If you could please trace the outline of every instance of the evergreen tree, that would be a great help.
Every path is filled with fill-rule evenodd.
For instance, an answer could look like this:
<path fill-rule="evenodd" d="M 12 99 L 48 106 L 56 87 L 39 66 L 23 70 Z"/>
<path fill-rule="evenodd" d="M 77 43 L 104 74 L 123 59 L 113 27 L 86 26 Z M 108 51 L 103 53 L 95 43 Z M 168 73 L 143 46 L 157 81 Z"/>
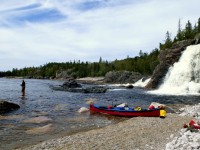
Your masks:
<path fill-rule="evenodd" d="M 102 63 L 102 58 L 100 56 L 99 63 Z"/>
<path fill-rule="evenodd" d="M 181 27 L 181 20 L 179 18 L 178 25 L 178 30 L 176 38 L 177 41 L 183 40 L 184 36 L 183 38 L 183 33 Z"/>
<path fill-rule="evenodd" d="M 197 32 L 200 33 L 200 17 L 198 20 Z"/>
<path fill-rule="evenodd" d="M 185 28 L 185 39 L 189 39 L 193 38 L 193 34 L 191 33 L 193 33 L 192 29 L 192 25 L 189 20 L 188 21 Z"/>

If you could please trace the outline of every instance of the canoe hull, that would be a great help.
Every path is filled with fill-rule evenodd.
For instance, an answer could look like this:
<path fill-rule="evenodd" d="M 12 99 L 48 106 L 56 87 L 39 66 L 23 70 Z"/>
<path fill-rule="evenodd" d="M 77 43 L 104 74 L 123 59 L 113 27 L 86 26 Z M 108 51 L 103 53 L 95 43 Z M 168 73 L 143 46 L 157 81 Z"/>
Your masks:
<path fill-rule="evenodd" d="M 145 109 L 145 110 L 136 111 L 132 109 L 128 108 L 128 110 L 127 110 L 123 108 L 109 108 L 97 106 L 93 104 L 91 104 L 90 107 L 90 111 L 94 113 L 99 113 L 111 115 L 126 117 L 140 117 L 138 116 L 143 117 L 160 117 L 160 111 L 162 110 L 158 109 L 150 110 Z"/>

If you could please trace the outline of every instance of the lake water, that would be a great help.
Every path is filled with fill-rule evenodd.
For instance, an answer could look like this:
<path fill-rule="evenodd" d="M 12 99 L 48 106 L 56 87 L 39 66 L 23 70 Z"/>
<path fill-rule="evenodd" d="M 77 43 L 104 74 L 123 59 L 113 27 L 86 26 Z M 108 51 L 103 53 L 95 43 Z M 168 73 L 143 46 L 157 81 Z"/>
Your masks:
<path fill-rule="evenodd" d="M 87 130 L 98 128 L 119 122 L 128 119 L 124 118 L 110 116 L 86 113 L 81 114 L 77 112 L 81 107 L 85 107 L 89 108 L 88 102 L 93 100 L 96 104 L 105 105 L 119 104 L 125 102 L 132 107 L 139 106 L 147 108 L 151 102 L 157 102 L 165 104 L 174 108 L 175 109 L 179 106 L 187 104 L 193 104 L 200 103 L 200 96 L 176 96 L 156 95 L 148 94 L 146 90 L 140 88 L 126 89 L 118 87 L 107 91 L 106 93 L 91 94 L 79 93 L 73 93 L 62 91 L 54 91 L 49 87 L 52 86 L 62 85 L 64 81 L 52 80 L 44 80 L 26 79 L 26 95 L 23 99 L 21 96 L 21 79 L 10 79 L 0 78 L 0 99 L 19 104 L 21 108 L 10 113 L 0 115 L 0 149 L 7 150 L 28 146 L 46 140 L 60 137 Z M 39 123 L 33 122 L 34 117 L 42 117 L 48 120 L 47 122 Z"/>

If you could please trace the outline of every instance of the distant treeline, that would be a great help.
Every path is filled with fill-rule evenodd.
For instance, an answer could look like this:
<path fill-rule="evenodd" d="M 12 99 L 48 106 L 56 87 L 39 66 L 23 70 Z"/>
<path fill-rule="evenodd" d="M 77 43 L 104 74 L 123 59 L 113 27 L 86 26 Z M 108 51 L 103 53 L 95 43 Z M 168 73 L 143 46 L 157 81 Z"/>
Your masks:
<path fill-rule="evenodd" d="M 125 59 L 121 60 L 117 60 L 109 62 L 107 60 L 103 60 L 100 56 L 99 62 L 84 62 L 78 61 L 62 63 L 54 63 L 56 62 L 49 63 L 39 67 L 26 67 L 22 69 L 14 69 L 11 71 L 0 72 L 0 77 L 9 76 L 19 76 L 23 77 L 26 76 L 35 78 L 40 77 L 55 77 L 57 72 L 65 71 L 69 71 L 74 78 L 92 76 L 92 77 L 99 76 L 104 76 L 107 72 L 111 71 L 115 71 L 124 70 L 138 72 L 144 75 L 150 75 L 154 72 L 153 71 L 159 62 L 158 60 L 158 56 L 160 52 L 160 50 L 164 50 L 171 47 L 172 45 L 178 41 L 186 40 L 189 39 L 193 39 L 197 33 L 200 33 L 200 17 L 197 22 L 193 27 L 189 20 L 186 24 L 184 29 L 181 28 L 181 22 L 179 19 L 178 26 L 177 35 L 172 40 L 171 35 L 167 30 L 164 43 L 160 43 L 159 48 L 160 49 L 156 48 L 154 49 L 149 53 L 144 53 L 141 49 L 139 52 L 139 56 L 137 56 L 133 58 L 128 57 Z"/>
<path fill-rule="evenodd" d="M 86 62 L 75 61 L 73 62 L 60 63 L 52 62 L 54 63 L 49 63 L 39 67 L 28 67 L 21 69 L 14 69 L 11 71 L 4 72 L 0 72 L 0 76 L 24 76 L 36 78 L 39 77 L 55 77 L 57 72 L 66 71 L 70 73 L 74 78 L 92 76 L 92 77 L 99 76 L 104 76 L 108 71 L 119 70 L 125 70 L 130 71 L 139 72 L 143 74 L 151 74 L 155 67 L 158 63 L 157 57 L 159 52 L 158 49 L 153 50 L 150 54 L 142 53 L 144 52 L 140 51 L 140 57 L 131 58 L 127 58 L 123 60 L 116 60 L 111 62 L 105 61 L 100 57 L 99 62 L 92 62 L 94 63 Z"/>

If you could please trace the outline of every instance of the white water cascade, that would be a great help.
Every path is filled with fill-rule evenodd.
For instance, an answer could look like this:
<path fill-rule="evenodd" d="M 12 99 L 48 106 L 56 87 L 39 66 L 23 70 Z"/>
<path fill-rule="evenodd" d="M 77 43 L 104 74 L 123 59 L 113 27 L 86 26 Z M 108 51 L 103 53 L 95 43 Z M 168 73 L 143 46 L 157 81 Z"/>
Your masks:
<path fill-rule="evenodd" d="M 184 52 L 183 53 L 179 60 L 180 61 L 176 63 L 171 67 L 169 68 L 168 72 L 165 77 L 164 80 L 163 84 L 157 90 L 149 92 L 153 94 L 158 94 L 177 95 L 199 95 L 200 93 L 200 44 L 196 45 L 188 46 Z"/>

